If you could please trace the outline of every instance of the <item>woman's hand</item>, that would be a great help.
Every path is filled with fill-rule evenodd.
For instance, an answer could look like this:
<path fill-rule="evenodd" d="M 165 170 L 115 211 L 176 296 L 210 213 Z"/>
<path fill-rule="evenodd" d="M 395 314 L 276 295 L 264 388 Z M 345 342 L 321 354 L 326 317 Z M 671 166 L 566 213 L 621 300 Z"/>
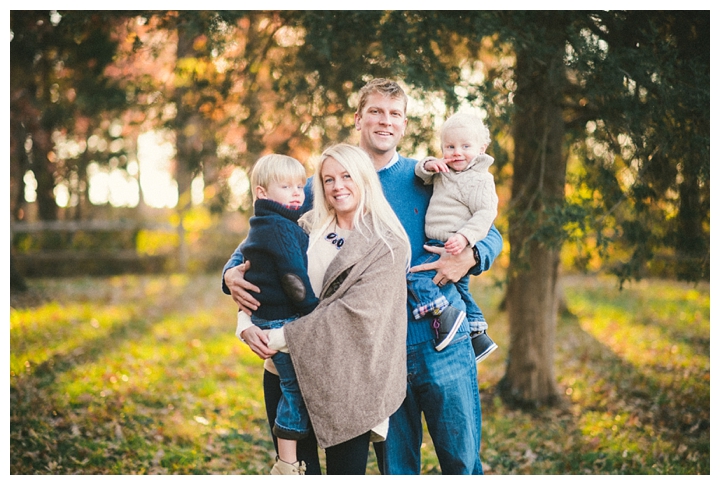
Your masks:
<path fill-rule="evenodd" d="M 272 357 L 277 351 L 271 349 L 267 346 L 268 340 L 267 332 L 254 325 L 244 330 L 241 334 L 242 338 L 251 349 L 255 353 L 262 359 L 266 359 Z"/>
<path fill-rule="evenodd" d="M 410 268 L 409 272 L 417 272 L 431 270 L 438 271 L 432 281 L 439 286 L 443 286 L 448 282 L 456 282 L 468 273 L 468 272 L 476 263 L 473 255 L 472 250 L 469 246 L 456 255 L 449 254 L 444 248 L 425 245 L 424 247 L 427 251 L 441 255 L 437 261 L 416 266 Z"/>
<path fill-rule="evenodd" d="M 260 289 L 256 286 L 248 282 L 244 278 L 244 274 L 250 267 L 250 260 L 227 270 L 224 275 L 224 281 L 229 290 L 234 301 L 238 304 L 239 310 L 244 312 L 249 315 L 259 307 L 260 303 L 248 291 L 259 293 Z"/>

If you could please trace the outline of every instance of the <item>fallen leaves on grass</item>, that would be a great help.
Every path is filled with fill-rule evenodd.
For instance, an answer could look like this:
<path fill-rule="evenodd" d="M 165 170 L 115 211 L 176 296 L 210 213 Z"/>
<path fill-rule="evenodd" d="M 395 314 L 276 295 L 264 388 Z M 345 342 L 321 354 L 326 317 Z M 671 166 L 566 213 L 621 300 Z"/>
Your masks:
<path fill-rule="evenodd" d="M 34 281 L 34 301 L 13 299 L 10 320 L 11 363 L 10 467 L 13 474 L 266 474 L 275 456 L 263 406 L 261 360 L 234 336 L 236 310 L 230 298 L 220 293 L 218 277 L 171 275 Z M 483 410 L 482 453 L 486 474 L 709 474 L 709 288 L 656 281 L 628 286 L 620 293 L 613 281 L 587 277 L 574 279 L 566 288 L 567 305 L 575 317 L 565 316 L 558 323 L 556 346 L 556 372 L 563 405 L 527 412 L 507 407 L 493 390 L 503 374 L 509 346 L 506 315 L 497 310 L 502 293 L 479 278 L 473 280 L 474 293 L 489 320 L 491 333 L 500 348 L 478 366 Z M 441 473 L 427 432 L 421 453 L 423 474 Z M 368 473 L 378 472 L 372 452 Z"/>

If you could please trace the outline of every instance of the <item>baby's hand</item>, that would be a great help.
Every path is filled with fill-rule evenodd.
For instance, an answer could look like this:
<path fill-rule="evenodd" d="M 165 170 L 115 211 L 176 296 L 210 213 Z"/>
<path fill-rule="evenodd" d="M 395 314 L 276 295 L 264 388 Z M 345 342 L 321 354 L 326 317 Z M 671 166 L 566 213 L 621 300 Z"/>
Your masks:
<path fill-rule="evenodd" d="M 455 234 L 449 238 L 446 242 L 444 246 L 446 251 L 451 254 L 454 255 L 461 253 L 464 248 L 468 246 L 469 242 L 463 235 L 459 234 Z"/>
<path fill-rule="evenodd" d="M 425 171 L 438 173 L 441 172 L 448 172 L 449 170 L 444 160 L 431 157 L 429 157 L 424 160 L 423 167 Z"/>

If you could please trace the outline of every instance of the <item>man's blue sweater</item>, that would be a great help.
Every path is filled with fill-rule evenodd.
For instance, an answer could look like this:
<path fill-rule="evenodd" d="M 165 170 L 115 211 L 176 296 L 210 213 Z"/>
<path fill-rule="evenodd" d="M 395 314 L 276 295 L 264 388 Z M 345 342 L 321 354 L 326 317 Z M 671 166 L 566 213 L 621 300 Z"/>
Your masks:
<path fill-rule="evenodd" d="M 297 222 L 303 211 L 290 209 L 274 201 L 267 199 L 258 199 L 254 205 L 254 216 L 249 219 L 250 230 L 240 249 L 245 258 L 251 262 L 251 268 L 245 274 L 245 279 L 260 288 L 260 293 L 250 292 L 262 304 L 252 315 L 265 320 L 285 319 L 298 314 L 303 315 L 310 313 L 317 305 L 318 300 L 313 291 L 307 274 L 308 262 L 307 257 L 308 237 Z"/>

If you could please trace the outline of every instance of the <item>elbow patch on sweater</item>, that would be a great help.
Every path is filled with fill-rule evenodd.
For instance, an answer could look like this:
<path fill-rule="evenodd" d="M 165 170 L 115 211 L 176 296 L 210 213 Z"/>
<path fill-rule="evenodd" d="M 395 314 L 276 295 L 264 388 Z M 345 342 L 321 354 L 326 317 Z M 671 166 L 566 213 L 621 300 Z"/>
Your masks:
<path fill-rule="evenodd" d="M 289 273 L 282 276 L 281 281 L 281 285 L 286 294 L 295 302 L 300 302 L 304 300 L 307 292 L 302 280 L 300 277 L 294 274 Z"/>

